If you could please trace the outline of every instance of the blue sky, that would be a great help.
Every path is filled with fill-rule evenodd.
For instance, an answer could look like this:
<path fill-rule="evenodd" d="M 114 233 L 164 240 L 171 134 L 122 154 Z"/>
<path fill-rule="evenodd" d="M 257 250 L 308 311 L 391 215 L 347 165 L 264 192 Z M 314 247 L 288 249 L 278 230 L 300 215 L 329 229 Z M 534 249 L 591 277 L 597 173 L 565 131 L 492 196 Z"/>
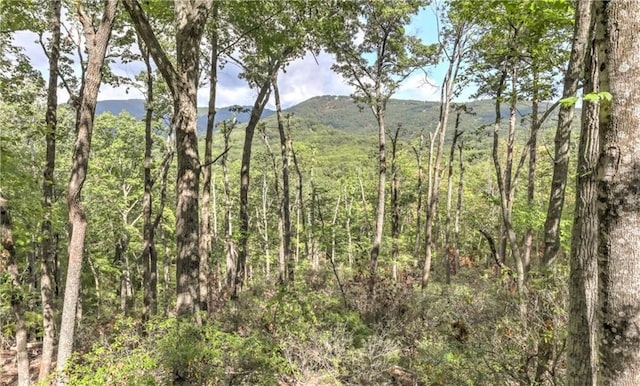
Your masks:
<path fill-rule="evenodd" d="M 348 95 L 353 91 L 340 76 L 331 70 L 334 59 L 331 54 L 322 53 L 316 57 L 310 54 L 291 63 L 280 75 L 280 90 L 283 107 L 289 107 L 315 96 L 324 95 Z M 446 69 L 444 64 L 427 69 L 429 79 L 421 72 L 417 72 L 408 77 L 393 97 L 403 99 L 434 101 L 439 99 L 439 87 Z M 239 68 L 230 63 L 219 73 L 217 97 L 219 106 L 240 105 L 252 105 L 257 92 L 249 88 L 244 80 L 238 78 Z M 426 7 L 412 19 L 408 32 L 418 35 L 426 44 L 437 42 L 437 26 L 434 10 Z M 39 45 L 35 44 L 36 35 L 28 32 L 18 32 L 15 37 L 15 44 L 23 46 L 34 66 L 47 76 L 47 60 Z M 123 87 L 114 87 L 102 84 L 98 100 L 142 98 L 142 94 L 133 88 L 127 90 Z M 112 66 L 113 71 L 119 75 L 132 77 L 142 70 L 140 62 Z M 204 87 L 198 91 L 198 104 L 205 107 L 208 102 L 208 89 Z M 66 91 L 60 90 L 59 99 L 65 102 L 68 98 Z M 267 106 L 274 108 L 273 101 Z"/>

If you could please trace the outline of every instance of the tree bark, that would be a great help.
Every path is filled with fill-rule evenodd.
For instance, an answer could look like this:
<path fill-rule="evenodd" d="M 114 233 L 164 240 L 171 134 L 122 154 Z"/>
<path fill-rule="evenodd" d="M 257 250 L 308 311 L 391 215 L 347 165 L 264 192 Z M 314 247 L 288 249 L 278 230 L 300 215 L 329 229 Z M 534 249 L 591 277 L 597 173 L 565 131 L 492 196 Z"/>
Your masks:
<path fill-rule="evenodd" d="M 280 207 L 280 213 L 282 224 L 282 236 L 280 242 L 280 247 L 282 258 L 285 262 L 286 266 L 286 282 L 290 284 L 294 282 L 295 265 L 291 253 L 291 226 L 290 203 L 289 161 L 290 147 L 290 142 L 285 130 L 284 123 L 282 117 L 282 110 L 278 85 L 277 72 L 273 77 L 272 84 L 276 106 L 276 110 L 280 143 L 282 170 L 282 193 Z"/>
<path fill-rule="evenodd" d="M 445 247 L 447 251 L 447 257 L 445 262 L 446 278 L 446 283 L 450 285 L 450 280 L 451 274 L 456 274 L 459 267 L 458 258 L 458 246 L 456 242 L 452 243 L 451 226 L 452 197 L 453 193 L 453 170 L 454 158 L 457 141 L 460 136 L 464 132 L 458 131 L 461 113 L 459 110 L 456 115 L 456 121 L 454 133 L 449 155 L 447 181 L 447 199 L 446 208 L 445 231 Z"/>
<path fill-rule="evenodd" d="M 585 101 L 582 110 L 582 125 L 579 145 L 576 178 L 576 200 L 572 234 L 569 281 L 569 313 L 567 359 L 567 385 L 573 386 L 596 385 L 598 368 L 598 244 L 597 196 L 596 171 L 599 151 L 598 118 L 599 107 L 597 102 Z M 585 61 L 584 93 L 598 92 L 598 52 L 592 47 L 590 52 L 584 52 L 590 56 Z M 585 6 L 590 0 L 581 0 L 579 4 L 578 10 L 590 12 L 591 5 Z M 595 48 L 594 34 L 587 38 L 590 46 Z M 592 16 L 588 20 L 589 25 L 593 25 Z M 582 22 L 588 21 L 576 16 Z M 587 28 L 593 30 L 592 26 Z"/>
<path fill-rule="evenodd" d="M 245 132 L 240 175 L 240 208 L 239 215 L 240 223 L 239 250 L 235 273 L 233 296 L 237 296 L 238 290 L 242 288 L 246 275 L 246 264 L 248 253 L 249 225 L 249 191 L 252 144 L 254 133 L 270 94 L 271 87 L 271 73 L 267 79 L 261 86 L 260 90 L 253 106 L 249 122 L 246 127 Z M 272 73 L 276 73 L 278 66 L 273 66 Z"/>
<path fill-rule="evenodd" d="M 124 0 L 123 3 L 132 19 L 136 31 L 140 34 L 172 94 L 174 109 L 172 124 L 175 128 L 177 161 L 176 243 L 177 251 L 176 277 L 177 291 L 176 311 L 178 316 L 194 317 L 199 324 L 199 286 L 200 262 L 199 243 L 200 239 L 198 198 L 199 194 L 200 170 L 197 137 L 197 90 L 199 79 L 200 43 L 204 30 L 204 25 L 213 3 L 204 0 L 174 2 L 174 10 L 177 27 L 176 34 L 176 66 L 174 66 L 158 41 L 152 28 L 137 0 Z"/>
<path fill-rule="evenodd" d="M 217 24 L 211 36 L 211 60 L 209 72 L 210 83 L 209 88 L 209 97 L 206 132 L 205 137 L 205 149 L 204 164 L 202 168 L 202 177 L 203 181 L 202 194 L 202 201 L 200 223 L 200 230 L 199 253 L 200 259 L 199 282 L 199 296 L 200 308 L 204 310 L 208 309 L 210 285 L 209 281 L 210 271 L 210 256 L 212 247 L 211 210 L 211 171 L 213 135 L 215 117 L 216 113 L 216 99 L 218 56 L 218 43 Z M 218 7 L 218 3 L 215 1 L 212 10 L 212 17 L 217 19 Z"/>
<path fill-rule="evenodd" d="M 94 29 L 91 19 L 85 14 L 82 5 L 78 5 L 78 12 L 87 44 L 88 58 L 87 67 L 82 86 L 80 106 L 77 117 L 76 128 L 77 136 L 74 148 L 70 178 L 67 191 L 67 202 L 69 210 L 69 222 L 72 228 L 71 237 L 69 241 L 68 250 L 69 255 L 57 359 L 58 385 L 66 385 L 66 378 L 63 374 L 67 361 L 72 352 L 74 339 L 77 309 L 79 297 L 81 269 L 83 256 L 87 223 L 84 209 L 81 203 L 81 192 L 87 173 L 96 103 L 102 75 L 102 68 L 115 17 L 118 0 L 105 0 L 102 18 L 97 30 Z"/>
<path fill-rule="evenodd" d="M 392 248 L 391 253 L 393 264 L 392 272 L 393 280 L 397 282 L 398 276 L 399 239 L 400 237 L 400 205 L 399 201 L 400 185 L 398 173 L 397 158 L 397 152 L 398 138 L 401 128 L 399 125 L 391 137 L 392 147 L 391 174 L 391 214 L 392 218 L 391 223 Z"/>
<path fill-rule="evenodd" d="M 437 215 L 437 207 L 440 182 L 440 167 L 444 150 L 444 144 L 447 128 L 451 101 L 453 97 L 454 86 L 458 74 L 458 70 L 463 58 L 466 41 L 465 37 L 466 31 L 465 26 L 459 26 L 455 36 L 446 75 L 442 85 L 440 100 L 440 111 L 438 125 L 434 134 L 438 139 L 438 144 L 436 150 L 435 158 L 432 166 L 430 162 L 428 190 L 429 188 L 425 220 L 425 256 L 422 279 L 422 288 L 426 289 L 429 279 L 431 266 L 432 254 L 434 246 L 434 238 L 432 232 L 432 227 Z"/>
<path fill-rule="evenodd" d="M 422 158 L 424 147 L 424 127 L 422 127 L 420 131 L 418 148 L 412 147 L 416 156 L 418 172 L 416 191 L 417 198 L 416 211 L 416 217 L 415 228 L 416 234 L 414 246 L 414 256 L 417 264 L 420 260 L 421 232 L 422 227 L 421 223 L 422 215 L 423 189 L 423 180 L 424 172 L 422 164 Z"/>
<path fill-rule="evenodd" d="M 542 261 L 543 265 L 550 266 L 555 260 L 560 247 L 560 222 L 563 210 L 569 165 L 569 157 L 571 129 L 575 111 L 575 104 L 560 105 L 557 127 L 554 142 L 554 163 L 548 207 L 544 230 L 544 253 Z M 585 56 L 591 19 L 591 1 L 578 1 L 575 13 L 575 21 L 572 48 L 568 65 L 565 73 L 562 98 L 568 98 L 576 96 L 580 79 L 583 73 Z"/>
<path fill-rule="evenodd" d="M 377 270 L 378 258 L 380 251 L 384 226 L 386 186 L 386 176 L 387 172 L 386 157 L 386 141 L 385 118 L 386 102 L 382 106 L 379 101 L 377 105 L 372 105 L 372 109 L 378 124 L 379 151 L 378 156 L 379 177 L 378 182 L 378 199 L 376 211 L 376 218 L 374 232 L 374 237 L 370 253 L 370 270 L 369 294 L 370 300 L 374 298 L 375 285 Z M 378 100 L 380 100 L 381 94 L 378 86 Z"/>
<path fill-rule="evenodd" d="M 43 329 L 43 345 L 38 380 L 43 381 L 48 377 L 51 371 L 54 352 L 55 339 L 54 294 L 52 282 L 52 275 L 54 271 L 53 263 L 55 251 L 51 219 L 55 183 L 54 178 L 56 151 L 57 111 L 58 64 L 60 56 L 61 19 L 61 0 L 53 0 L 51 4 L 52 10 L 52 35 L 50 43 L 49 66 L 49 78 L 47 96 L 47 108 L 46 117 L 47 131 L 45 136 L 46 144 L 46 158 L 43 174 L 44 178 L 42 186 L 43 192 L 43 205 L 42 242 L 42 255 L 40 279 L 40 286 L 42 305 Z"/>
<path fill-rule="evenodd" d="M 614 99 L 601 102 L 599 115 L 600 149 L 597 170 L 598 218 L 600 227 L 598 252 L 601 276 L 602 337 L 600 348 L 602 371 L 600 379 L 603 385 L 640 385 L 640 110 L 640 42 L 640 2 L 630 0 L 605 2 L 595 6 L 596 18 L 595 29 L 603 29 L 603 43 L 598 51 L 605 54 L 600 62 L 600 90 L 609 91 Z"/>
<path fill-rule="evenodd" d="M 143 45 L 139 44 L 146 70 L 146 100 L 145 133 L 144 174 L 143 215 L 143 249 L 142 253 L 143 269 L 143 301 L 142 320 L 146 321 L 157 314 L 157 250 L 155 244 L 155 230 L 154 223 L 152 219 L 152 191 L 154 183 L 151 173 L 152 153 L 152 148 L 153 144 L 152 137 L 153 103 L 154 102 L 153 85 L 153 78 L 149 52 L 145 49 Z"/>
<path fill-rule="evenodd" d="M 18 377 L 18 386 L 26 386 L 30 384 L 29 364 L 29 360 L 27 348 L 27 331 L 24 304 L 26 299 L 23 287 L 23 280 L 17 260 L 13 237 L 13 232 L 9 209 L 8 201 L 4 198 L 0 191 L 0 241 L 1 251 L 0 256 L 6 261 L 0 261 L 0 266 L 5 266 L 10 278 L 9 289 L 10 291 L 9 296 L 11 307 L 13 311 L 15 319 L 16 362 Z"/>

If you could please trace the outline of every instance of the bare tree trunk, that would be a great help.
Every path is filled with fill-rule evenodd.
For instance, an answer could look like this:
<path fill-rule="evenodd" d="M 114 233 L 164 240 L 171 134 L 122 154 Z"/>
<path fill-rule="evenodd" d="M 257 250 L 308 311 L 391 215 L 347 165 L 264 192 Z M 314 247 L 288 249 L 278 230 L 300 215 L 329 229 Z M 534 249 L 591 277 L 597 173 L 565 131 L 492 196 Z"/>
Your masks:
<path fill-rule="evenodd" d="M 519 297 L 520 311 L 521 316 L 524 322 L 526 313 L 525 292 L 525 274 L 523 260 L 512 221 L 512 214 L 514 194 L 513 165 L 513 157 L 515 137 L 516 116 L 517 86 L 517 66 L 513 62 L 510 67 L 511 79 L 510 115 L 505 164 L 504 172 L 503 174 L 498 152 L 499 124 L 500 120 L 499 105 L 497 101 L 496 110 L 496 123 L 494 131 L 494 137 L 492 154 L 500 193 L 502 224 L 510 245 L 516 267 L 517 279 L 517 285 Z M 506 79 L 506 71 L 503 72 L 500 84 Z"/>
<path fill-rule="evenodd" d="M 569 281 L 569 312 L 567 358 L 567 384 L 573 386 L 594 385 L 598 384 L 598 343 L 599 337 L 598 324 L 599 320 L 598 301 L 599 276 L 598 267 L 598 246 L 599 228 L 597 216 L 597 167 L 599 152 L 599 104 L 594 101 L 584 101 L 582 111 L 582 121 L 578 154 L 576 178 L 576 198 L 571 247 Z M 593 47 L 585 51 L 584 68 L 584 93 L 599 92 L 599 74 L 599 52 L 595 51 L 596 39 L 593 33 L 586 38 L 585 47 Z M 587 23 L 586 30 L 593 30 L 593 10 L 589 0 L 581 0 L 577 9 L 592 14 L 586 21 L 576 14 L 577 22 Z M 599 6 L 597 2 L 592 6 Z"/>
<path fill-rule="evenodd" d="M 391 223 L 392 245 L 392 257 L 393 265 L 392 272 L 393 280 L 397 282 L 398 276 L 399 239 L 400 235 L 400 211 L 399 194 L 400 186 L 398 174 L 397 159 L 397 148 L 399 132 L 401 127 L 399 125 L 395 131 L 394 135 L 390 137 L 392 142 L 391 179 L 392 177 L 391 188 L 391 201 L 392 219 Z"/>
<path fill-rule="evenodd" d="M 204 164 L 201 169 L 203 182 L 202 193 L 202 201 L 200 221 L 200 236 L 199 245 L 200 267 L 198 279 L 199 281 L 199 300 L 201 309 L 206 310 L 209 304 L 210 288 L 209 278 L 210 274 L 210 257 L 212 248 L 211 211 L 211 173 L 213 134 L 216 111 L 216 95 L 217 79 L 218 57 L 218 43 L 217 26 L 213 26 L 214 30 L 211 37 L 211 59 L 209 74 L 210 81 L 209 90 L 209 97 L 206 132 L 205 137 L 205 149 Z M 214 2 L 212 8 L 212 18 L 216 19 L 218 11 L 218 3 Z"/>
<path fill-rule="evenodd" d="M 7 261 L 0 261 L 0 265 L 5 267 L 10 276 L 9 289 L 9 294 L 11 306 L 14 314 L 15 322 L 16 360 L 19 386 L 26 386 L 30 384 L 29 364 L 29 360 L 27 348 L 27 331 L 24 306 L 26 300 L 23 285 L 23 280 L 17 261 L 13 238 L 11 221 L 8 202 L 0 193 L 0 245 L 2 249 L 0 256 Z"/>
<path fill-rule="evenodd" d="M 262 220 L 257 222 L 258 231 L 261 230 L 263 242 L 263 247 L 265 262 L 265 276 L 269 278 L 271 267 L 271 259 L 268 220 L 268 197 L 269 195 L 266 174 L 262 174 L 262 180 L 261 211 L 256 208 L 256 217 Z M 284 274 L 284 262 L 281 261 L 279 272 L 280 276 Z"/>
<path fill-rule="evenodd" d="M 448 69 L 443 82 L 440 99 L 440 111 L 438 124 L 433 139 L 438 138 L 438 144 L 433 164 L 429 166 L 429 176 L 425 225 L 425 256 L 422 279 L 422 288 L 426 289 L 429 280 L 432 256 L 432 250 L 434 246 L 432 231 L 432 226 L 437 215 L 437 207 L 440 182 L 440 166 L 444 150 L 444 142 L 446 134 L 451 101 L 453 97 L 454 86 L 457 76 L 459 67 L 462 61 L 464 55 L 466 42 L 466 26 L 459 26 L 454 37 L 452 51 L 450 56 Z"/>
<path fill-rule="evenodd" d="M 555 260 L 558 251 L 560 247 L 560 222 L 563 210 L 569 165 L 569 157 L 571 130 L 575 109 L 574 103 L 560 106 L 554 144 L 554 163 L 548 208 L 544 229 L 544 254 L 542 263 L 547 266 L 551 265 Z M 563 98 L 568 98 L 576 96 L 580 79 L 583 73 L 585 53 L 587 49 L 587 45 L 591 15 L 592 1 L 578 1 L 575 13 L 575 22 L 571 54 L 564 78 Z"/>
<path fill-rule="evenodd" d="M 353 264 L 353 250 L 351 230 L 351 216 L 353 205 L 353 197 L 349 196 L 345 188 L 345 201 L 344 199 L 346 216 L 345 223 L 345 228 L 347 240 L 347 244 L 348 262 L 349 268 L 352 268 Z"/>
<path fill-rule="evenodd" d="M 246 264 L 248 253 L 249 227 L 249 196 L 250 168 L 253 136 L 257 125 L 269 97 L 271 88 L 271 79 L 269 78 L 261 87 L 252 109 L 250 119 L 245 131 L 240 177 L 240 209 L 239 213 L 240 225 L 240 234 L 238 259 L 237 260 L 234 284 L 233 297 L 237 296 L 238 290 L 242 288 L 245 279 L 247 275 L 246 268 Z"/>
<path fill-rule="evenodd" d="M 464 183 L 464 169 L 465 171 L 463 160 L 463 142 L 461 141 L 458 145 L 459 155 L 458 159 L 459 163 L 459 175 L 457 193 L 456 209 L 455 214 L 454 223 L 453 242 L 456 249 L 456 261 L 459 266 L 459 244 L 460 218 L 462 206 L 462 202 Z"/>
<path fill-rule="evenodd" d="M 447 194 L 445 229 L 445 247 L 447 251 L 447 257 L 445 262 L 446 278 L 446 283 L 450 285 L 450 278 L 451 274 L 456 274 L 459 267 L 458 260 L 458 252 L 456 243 L 452 243 L 451 232 L 451 215 L 452 205 L 453 183 L 453 168 L 455 151 L 457 140 L 463 132 L 458 130 L 460 119 L 461 111 L 457 111 L 454 134 L 449 156 L 448 165 Z"/>
<path fill-rule="evenodd" d="M 533 74 L 532 108 L 531 117 L 529 148 L 529 162 L 527 188 L 527 206 L 532 210 L 534 205 L 535 189 L 536 164 L 537 156 L 537 131 L 539 116 L 539 78 L 536 63 L 537 59 L 534 59 Z M 532 257 L 533 230 L 530 225 L 525 232 L 523 246 L 523 262 L 525 277 L 529 273 Z"/>
<path fill-rule="evenodd" d="M 78 13 L 87 44 L 88 60 L 86 72 L 82 85 L 80 106 L 77 117 L 76 130 L 77 136 L 74 148 L 71 172 L 67 193 L 67 202 L 69 209 L 69 222 L 72 227 L 71 237 L 68 247 L 69 255 L 57 359 L 58 385 L 66 385 L 66 378 L 63 374 L 67 361 L 72 352 L 75 333 L 76 315 L 79 297 L 81 268 L 83 256 L 87 222 L 85 212 L 81 202 L 82 187 L 85 181 L 87 173 L 95 108 L 102 75 L 101 71 L 115 17 L 117 5 L 117 0 L 106 0 L 101 21 L 96 32 L 90 17 L 86 15 L 81 4 L 78 5 Z"/>
<path fill-rule="evenodd" d="M 114 261 L 121 266 L 120 289 L 120 309 L 124 317 L 125 316 L 129 316 L 132 308 L 134 299 L 133 294 L 133 285 L 131 276 L 129 260 L 127 251 L 129 242 L 126 236 L 122 235 L 117 241 L 115 247 L 115 256 Z"/>
<path fill-rule="evenodd" d="M 603 385 L 640 385 L 640 113 L 638 109 L 640 102 L 640 37 L 637 32 L 640 25 L 640 2 L 628 0 L 615 2 L 602 2 L 595 5 L 596 21 L 594 25 L 596 30 L 600 76 L 600 90 L 609 91 L 613 97 L 611 101 L 601 102 L 599 118 L 600 146 L 597 179 L 599 234 L 598 255 L 601 269 L 600 302 L 602 310 L 600 350 L 602 369 L 600 381 Z"/>
<path fill-rule="evenodd" d="M 154 237 L 155 230 L 153 226 L 152 215 L 152 194 L 153 182 L 151 174 L 152 152 L 152 131 L 153 109 L 154 96 L 153 91 L 153 78 L 149 52 L 139 43 L 146 69 L 146 101 L 145 134 L 144 184 L 143 207 L 143 249 L 142 253 L 143 269 L 143 301 L 142 320 L 146 321 L 157 313 L 157 287 L 155 289 L 153 282 L 157 286 L 157 251 L 155 246 Z"/>
<path fill-rule="evenodd" d="M 385 114 L 386 106 L 377 104 L 371 107 L 378 123 L 379 155 L 379 168 L 378 191 L 377 189 L 378 198 L 373 242 L 370 253 L 370 262 L 369 295 L 370 299 L 374 299 L 375 284 L 377 272 L 378 261 L 382 240 L 382 236 L 384 228 L 385 205 L 386 183 L 387 168 L 386 161 L 386 141 Z M 378 87 L 377 92 L 380 97 L 380 88 Z"/>
<path fill-rule="evenodd" d="M 418 176 L 416 190 L 417 197 L 416 214 L 416 223 L 415 227 L 416 235 L 414 246 L 414 255 L 416 262 L 420 261 L 420 257 L 421 233 L 422 227 L 421 223 L 422 215 L 423 189 L 423 182 L 424 172 L 422 164 L 422 155 L 424 148 L 424 127 L 422 127 L 420 131 L 419 142 L 418 148 L 412 147 L 416 156 L 418 172 Z"/>
<path fill-rule="evenodd" d="M 43 345 L 38 380 L 43 381 L 48 377 L 51 371 L 55 341 L 54 294 L 52 283 L 53 264 L 55 249 L 53 242 L 53 236 L 51 218 L 55 183 L 54 178 L 56 151 L 57 114 L 57 103 L 58 63 L 60 55 L 61 17 L 61 0 L 53 0 L 51 4 L 52 8 L 52 35 L 50 43 L 49 66 L 49 79 L 47 95 L 47 104 L 46 121 L 47 125 L 46 140 L 46 161 L 43 173 L 44 177 L 42 186 L 43 190 L 43 202 L 42 245 L 42 255 L 40 281 L 40 287 L 42 303 L 43 331 Z"/>
<path fill-rule="evenodd" d="M 226 271 L 226 283 L 227 291 L 232 291 L 235 279 L 236 271 L 237 252 L 232 238 L 233 234 L 231 209 L 232 209 L 231 195 L 228 174 L 228 168 L 227 166 L 228 156 L 226 152 L 222 155 L 221 164 L 223 175 L 223 186 L 225 201 L 225 241 Z M 234 127 L 234 124 L 229 124 L 229 126 L 226 121 L 221 124 L 220 130 L 223 136 L 225 150 L 229 148 L 229 142 L 231 133 Z"/>
<path fill-rule="evenodd" d="M 177 161 L 176 243 L 177 247 L 176 286 L 177 298 L 176 311 L 178 316 L 195 317 L 196 323 L 200 324 L 199 313 L 199 273 L 200 269 L 199 240 L 199 205 L 198 201 L 201 164 L 199 160 L 197 137 L 197 89 L 199 78 L 200 44 L 205 25 L 212 3 L 202 0 L 194 2 L 174 2 L 174 9 L 177 28 L 176 35 L 176 63 L 175 67 L 158 41 L 150 24 L 137 0 L 124 0 L 123 3 L 132 19 L 135 29 L 143 39 L 158 68 L 166 82 L 172 94 L 174 109 L 172 124 L 175 128 Z"/>
<path fill-rule="evenodd" d="M 296 234 L 297 232 L 296 240 L 296 258 L 295 256 L 296 263 L 299 259 L 299 251 L 300 239 L 299 235 L 301 234 L 305 235 L 304 239 L 305 253 L 307 257 L 309 254 L 308 240 L 306 236 L 306 224 L 305 220 L 306 218 L 304 201 L 303 190 L 303 176 L 299 165 L 297 161 L 296 153 L 292 146 L 291 151 L 292 158 L 297 176 L 297 191 L 296 195 L 297 205 L 297 221 Z M 290 132 L 289 133 L 289 137 L 291 137 Z"/>
<path fill-rule="evenodd" d="M 286 281 L 293 285 L 294 279 L 295 265 L 291 255 L 291 230 L 290 199 L 289 166 L 290 142 L 287 136 L 282 118 L 282 111 L 277 76 L 277 72 L 273 77 L 272 84 L 275 100 L 281 151 L 282 173 L 282 193 L 280 207 L 280 214 L 283 230 L 280 242 L 280 246 L 282 257 L 286 265 Z"/>

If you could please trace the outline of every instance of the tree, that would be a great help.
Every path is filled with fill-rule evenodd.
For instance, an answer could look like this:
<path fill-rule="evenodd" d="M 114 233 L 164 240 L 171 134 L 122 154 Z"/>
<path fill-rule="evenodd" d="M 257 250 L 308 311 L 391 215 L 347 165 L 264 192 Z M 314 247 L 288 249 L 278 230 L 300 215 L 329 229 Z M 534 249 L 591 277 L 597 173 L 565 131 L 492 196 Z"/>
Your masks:
<path fill-rule="evenodd" d="M 345 36 L 334 39 L 328 44 L 330 52 L 335 53 L 337 62 L 333 67 L 335 71 L 343 75 L 349 84 L 356 88 L 353 99 L 368 104 L 377 122 L 379 147 L 378 158 L 379 173 L 377 192 L 378 196 L 375 219 L 375 230 L 370 253 L 370 271 L 369 294 L 373 297 L 378 263 L 384 226 L 386 177 L 387 173 L 385 119 L 387 102 L 403 81 L 417 69 L 426 65 L 432 54 L 432 49 L 422 44 L 417 38 L 406 33 L 404 27 L 409 23 L 410 17 L 427 3 L 415 0 L 388 3 L 383 1 L 363 1 L 357 3 L 357 15 L 346 19 L 344 30 Z M 360 33 L 364 35 L 360 42 L 354 37 Z"/>
<path fill-rule="evenodd" d="M 50 43 L 49 66 L 49 79 L 47 93 L 47 107 L 45 119 L 47 124 L 46 141 L 46 161 L 43 173 L 44 178 L 42 183 L 44 216 L 42 223 L 42 238 L 41 247 L 42 251 L 40 287 L 42 303 L 43 329 L 43 344 L 39 375 L 41 381 L 47 378 L 51 370 L 55 340 L 54 297 L 52 284 L 53 260 L 54 250 L 52 224 L 52 204 L 54 196 L 54 188 L 55 184 L 54 177 L 56 154 L 57 110 L 58 106 L 57 90 L 58 86 L 58 63 L 60 56 L 61 18 L 61 0 L 53 0 L 51 4 L 51 23 L 52 37 Z"/>
<path fill-rule="evenodd" d="M 597 3 L 594 10 L 595 14 L 596 44 L 601 43 L 598 49 L 598 69 L 600 73 L 600 90 L 608 92 L 613 96 L 609 102 L 606 97 L 600 104 L 599 125 L 600 148 L 597 169 L 597 183 L 599 238 L 598 250 L 601 278 L 600 286 L 602 317 L 600 324 L 602 331 L 600 350 L 602 362 L 602 373 L 599 380 L 606 385 L 627 385 L 640 384 L 640 117 L 638 110 L 640 99 L 640 38 L 637 33 L 640 17 L 640 2 L 623 0 Z"/>
<path fill-rule="evenodd" d="M 447 71 L 441 87 L 439 120 L 431 138 L 431 149 L 435 140 L 438 139 L 435 157 L 432 157 L 431 150 L 429 155 L 429 164 L 426 206 L 425 227 L 425 255 L 422 279 L 422 289 L 427 288 L 431 268 L 432 252 L 435 246 L 435 239 L 433 235 L 433 226 L 436 218 L 441 179 L 441 166 L 451 104 L 453 98 L 459 70 L 466 56 L 469 43 L 469 36 L 471 29 L 471 23 L 453 12 L 449 14 L 450 24 L 444 34 L 444 39 L 442 43 L 442 49 L 448 63 Z"/>
<path fill-rule="evenodd" d="M 87 175 L 94 115 L 98 92 L 102 76 L 102 67 L 115 18 L 117 5 L 117 0 L 105 0 L 103 13 L 100 23 L 96 30 L 90 16 L 86 14 L 82 4 L 78 4 L 77 10 L 86 40 L 86 47 L 88 54 L 86 71 L 81 88 L 80 105 L 77 115 L 76 130 L 76 141 L 73 155 L 71 173 L 67 191 L 67 204 L 69 208 L 69 222 L 72 227 L 71 237 L 68 247 L 69 256 L 57 358 L 58 384 L 66 384 L 65 378 L 62 374 L 73 347 L 76 317 L 76 309 L 79 297 L 81 269 L 87 224 L 85 211 L 81 201 L 82 188 Z"/>
<path fill-rule="evenodd" d="M 29 359 L 27 349 L 27 330 L 24 304 L 25 306 L 25 295 L 23 287 L 23 278 L 18 263 L 14 245 L 12 224 L 10 214 L 8 202 L 0 191 L 0 245 L 2 249 L 1 254 L 0 266 L 5 267 L 10 276 L 10 300 L 15 319 L 16 351 L 16 361 L 18 373 L 18 386 L 28 386 L 30 381 L 29 366 Z"/>
<path fill-rule="evenodd" d="M 199 192 L 200 170 L 196 128 L 197 114 L 197 89 L 200 73 L 200 44 L 204 31 L 205 22 L 212 6 L 211 2 L 204 0 L 192 2 L 180 1 L 173 3 L 176 23 L 176 62 L 175 66 L 159 42 L 153 29 L 145 13 L 137 0 L 124 0 L 123 4 L 130 16 L 137 32 L 143 39 L 146 46 L 169 88 L 173 99 L 174 109 L 172 120 L 176 136 L 176 152 L 178 161 L 177 180 L 176 222 L 177 262 L 176 278 L 177 286 L 177 298 L 176 311 L 179 316 L 196 316 L 199 309 L 199 284 L 200 264 L 199 241 L 199 209 L 198 200 Z"/>

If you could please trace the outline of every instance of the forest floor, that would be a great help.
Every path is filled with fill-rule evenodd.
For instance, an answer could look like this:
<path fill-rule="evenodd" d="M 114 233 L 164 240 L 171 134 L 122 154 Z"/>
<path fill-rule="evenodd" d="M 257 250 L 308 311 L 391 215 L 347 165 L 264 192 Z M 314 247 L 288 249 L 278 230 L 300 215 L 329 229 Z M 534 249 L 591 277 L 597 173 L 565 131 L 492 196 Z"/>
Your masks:
<path fill-rule="evenodd" d="M 18 376 L 16 358 L 16 353 L 15 349 L 0 350 L 0 386 L 7 386 L 16 385 L 18 381 Z M 27 349 L 28 349 L 31 380 L 33 383 L 37 382 L 40 365 L 40 359 L 42 347 L 42 342 L 37 342 L 35 343 L 29 343 Z"/>

